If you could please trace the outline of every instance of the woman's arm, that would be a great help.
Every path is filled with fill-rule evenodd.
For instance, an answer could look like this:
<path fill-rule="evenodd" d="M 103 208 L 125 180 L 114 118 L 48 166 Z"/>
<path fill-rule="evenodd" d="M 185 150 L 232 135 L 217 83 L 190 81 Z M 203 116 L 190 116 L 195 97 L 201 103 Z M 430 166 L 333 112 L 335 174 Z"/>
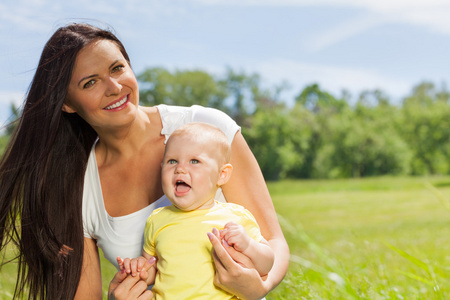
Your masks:
<path fill-rule="evenodd" d="M 220 278 L 227 283 L 221 283 L 225 289 L 246 299 L 259 298 L 255 295 L 264 296 L 279 284 L 286 274 L 289 262 L 289 249 L 279 224 L 273 204 L 263 176 L 258 164 L 254 156 L 241 133 L 239 131 L 235 136 L 232 145 L 232 156 L 231 163 L 233 166 L 233 173 L 228 183 L 222 186 L 224 195 L 228 202 L 238 203 L 248 209 L 255 217 L 261 229 L 261 233 L 269 243 L 275 255 L 274 264 L 266 279 L 256 278 L 257 272 L 249 272 L 240 267 L 236 269 L 240 272 L 227 272 L 225 268 L 218 269 L 218 275 L 216 281 Z M 238 282 L 242 280 L 242 275 L 248 276 L 244 281 L 248 284 L 242 285 Z"/>
<path fill-rule="evenodd" d="M 84 238 L 84 248 L 83 261 L 80 280 L 74 300 L 93 299 L 102 299 L 102 285 L 100 263 L 98 249 L 96 245 L 94 240 L 89 238 Z"/>

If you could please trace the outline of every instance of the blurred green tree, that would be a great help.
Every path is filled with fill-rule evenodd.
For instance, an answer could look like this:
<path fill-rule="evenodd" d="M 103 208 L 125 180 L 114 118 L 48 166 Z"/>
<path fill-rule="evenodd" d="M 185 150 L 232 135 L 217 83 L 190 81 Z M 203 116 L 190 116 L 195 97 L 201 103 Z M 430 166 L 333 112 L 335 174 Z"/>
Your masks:
<path fill-rule="evenodd" d="M 248 126 L 249 119 L 254 112 L 256 108 L 255 98 L 261 93 L 260 89 L 260 77 L 257 73 L 249 74 L 243 71 L 236 71 L 229 67 L 227 67 L 225 75 L 219 82 L 225 89 L 227 93 L 227 101 L 229 102 L 230 116 L 239 124 L 243 126 Z"/>
<path fill-rule="evenodd" d="M 401 113 L 401 118 L 398 123 L 399 130 L 413 153 L 413 157 L 411 167 L 413 175 L 432 174 L 450 174 L 450 97 L 445 88 L 438 90 L 434 84 L 429 82 L 423 82 L 414 87 L 411 95 L 404 99 Z"/>
<path fill-rule="evenodd" d="M 171 105 L 190 106 L 195 104 L 204 106 L 217 108 L 228 112 L 224 102 L 226 95 L 226 91 L 223 86 L 216 81 L 211 75 L 204 71 L 198 70 L 177 70 L 172 73 L 163 68 L 151 68 L 146 70 L 137 77 L 141 85 L 140 92 L 140 103 L 143 105 L 153 105 L 164 104 Z"/>
<path fill-rule="evenodd" d="M 283 105 L 273 107 L 269 110 L 263 109 L 256 111 L 251 120 L 251 126 L 243 128 L 243 133 L 259 164 L 266 180 L 276 180 L 286 178 L 291 168 L 295 165 L 301 165 L 301 153 L 296 152 L 295 138 L 292 138 L 297 134 L 292 124 L 292 120 L 289 116 L 288 111 Z"/>
<path fill-rule="evenodd" d="M 295 105 L 292 111 L 292 117 L 295 121 L 296 130 L 303 133 L 303 137 L 300 138 L 302 147 L 304 151 L 303 164 L 294 171 L 293 169 L 289 174 L 294 177 L 299 178 L 330 177 L 331 171 L 333 167 L 331 164 L 325 164 L 325 161 L 332 162 L 325 159 L 328 155 L 330 136 L 333 128 L 330 128 L 331 120 L 336 116 L 340 114 L 348 108 L 348 103 L 345 97 L 347 93 L 343 93 L 342 98 L 336 98 L 331 94 L 320 88 L 319 84 L 312 84 L 305 87 L 295 99 Z"/>
<path fill-rule="evenodd" d="M 215 77 L 206 72 L 198 70 L 179 70 L 172 72 L 163 68 L 149 68 L 138 76 L 141 87 L 141 104 L 146 105 L 165 104 L 187 106 L 196 104 L 217 108 L 229 114 L 242 127 L 242 131 L 255 155 L 266 179 L 274 180 L 284 178 L 323 178 L 371 176 L 389 174 L 429 174 L 450 173 L 450 94 L 445 88 L 437 89 L 432 83 L 424 82 L 414 87 L 412 93 L 399 105 L 391 105 L 388 96 L 380 89 L 362 91 L 354 105 L 350 105 L 350 94 L 344 90 L 340 97 L 336 97 L 315 84 L 305 86 L 295 99 L 293 107 L 287 107 L 280 95 L 290 86 L 285 82 L 271 88 L 263 87 L 260 76 L 227 68 L 223 75 Z"/>

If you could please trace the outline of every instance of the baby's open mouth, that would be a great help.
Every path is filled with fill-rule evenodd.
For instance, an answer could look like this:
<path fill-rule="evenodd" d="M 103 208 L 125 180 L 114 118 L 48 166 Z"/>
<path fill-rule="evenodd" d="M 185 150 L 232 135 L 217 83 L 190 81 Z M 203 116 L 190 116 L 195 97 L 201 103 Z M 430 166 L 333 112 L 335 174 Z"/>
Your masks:
<path fill-rule="evenodd" d="M 184 193 L 189 191 L 191 188 L 192 187 L 183 181 L 180 180 L 176 182 L 175 188 L 176 192 L 180 193 Z"/>

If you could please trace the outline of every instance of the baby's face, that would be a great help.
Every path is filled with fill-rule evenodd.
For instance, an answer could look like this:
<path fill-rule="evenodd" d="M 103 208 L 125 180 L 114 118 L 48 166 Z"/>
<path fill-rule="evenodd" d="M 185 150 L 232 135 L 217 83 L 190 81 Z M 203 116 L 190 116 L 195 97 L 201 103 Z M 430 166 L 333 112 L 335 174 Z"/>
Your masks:
<path fill-rule="evenodd" d="M 188 211 L 209 208 L 214 205 L 214 197 L 217 190 L 220 171 L 220 166 L 218 162 L 218 151 L 212 144 L 205 141 L 192 140 L 190 137 L 182 136 L 173 136 L 169 141 L 166 147 L 166 153 L 163 160 L 162 167 L 162 185 L 165 194 L 172 203 L 181 210 Z"/>

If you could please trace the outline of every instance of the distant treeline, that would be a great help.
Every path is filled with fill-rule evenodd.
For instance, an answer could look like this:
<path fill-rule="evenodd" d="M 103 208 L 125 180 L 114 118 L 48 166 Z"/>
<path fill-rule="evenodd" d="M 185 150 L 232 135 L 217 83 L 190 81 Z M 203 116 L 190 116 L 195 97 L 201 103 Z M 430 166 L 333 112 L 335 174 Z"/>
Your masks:
<path fill-rule="evenodd" d="M 149 68 L 138 76 L 141 88 L 141 103 L 145 105 L 168 104 L 188 106 L 196 104 L 218 108 L 226 112 L 242 126 L 242 131 L 257 159 L 267 180 L 274 180 L 286 178 L 326 178 L 371 176 L 391 174 L 398 175 L 450 174 L 450 93 L 444 88 L 437 88 L 433 83 L 423 82 L 412 88 L 410 94 L 394 105 L 382 90 L 364 91 L 354 101 L 350 101 L 350 95 L 344 91 L 337 97 L 322 89 L 316 84 L 308 85 L 296 95 L 294 105 L 289 105 L 279 97 L 288 86 L 286 83 L 268 88 L 263 87 L 259 74 L 248 74 L 229 69 L 219 78 L 201 70 L 182 70 L 172 71 L 162 68 Z"/>
<path fill-rule="evenodd" d="M 256 157 L 267 180 L 290 178 L 330 178 L 387 175 L 405 175 L 450 174 L 450 93 L 443 87 L 439 88 L 429 82 L 423 82 L 412 88 L 411 92 L 398 103 L 393 104 L 386 94 L 380 90 L 363 91 L 355 101 L 350 101 L 350 95 L 344 90 L 340 96 L 336 96 L 322 89 L 316 84 L 312 84 L 299 91 L 295 99 L 281 99 L 282 93 L 290 86 L 286 82 L 278 86 L 264 87 L 260 75 L 236 71 L 229 68 L 220 77 L 201 70 L 179 70 L 173 71 L 163 68 L 149 68 L 137 76 L 140 86 L 140 101 L 142 105 L 152 105 L 163 104 L 189 106 L 196 104 L 220 109 L 228 114 L 241 125 L 243 134 Z M 287 100 L 293 100 L 294 105 L 287 105 Z"/>

